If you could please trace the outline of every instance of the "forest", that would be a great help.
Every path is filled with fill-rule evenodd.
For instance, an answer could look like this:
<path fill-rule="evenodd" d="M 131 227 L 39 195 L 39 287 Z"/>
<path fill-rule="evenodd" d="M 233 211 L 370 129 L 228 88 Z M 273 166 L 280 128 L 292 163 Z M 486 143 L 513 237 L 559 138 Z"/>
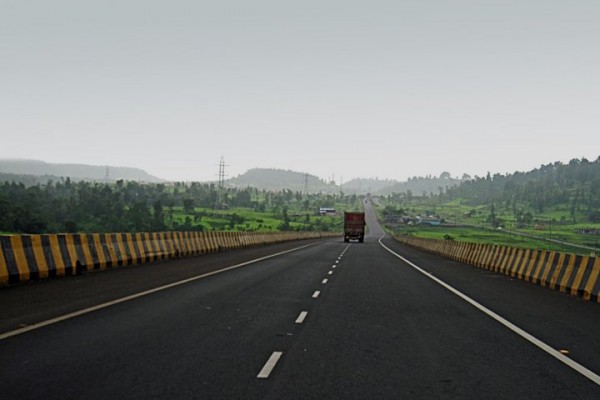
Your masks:
<path fill-rule="evenodd" d="M 572 224 L 583 221 L 576 221 L 578 215 L 583 215 L 587 222 L 595 223 L 600 222 L 600 156 L 595 161 L 591 162 L 586 159 L 574 159 L 566 164 L 559 162 L 541 166 L 537 169 L 527 172 L 517 172 L 505 175 L 498 174 L 479 177 L 449 188 L 439 196 L 445 201 L 451 201 L 457 199 L 463 199 L 468 204 L 475 206 L 486 204 L 491 206 L 491 219 L 495 218 L 493 210 L 498 207 L 503 207 L 511 210 L 514 217 L 518 220 L 529 219 L 531 214 L 540 214 L 553 207 L 560 206 L 568 209 Z"/>
<path fill-rule="evenodd" d="M 335 206 L 336 202 L 343 201 L 349 204 L 357 203 L 356 196 L 314 194 L 308 195 L 288 190 L 273 192 L 248 187 L 243 189 L 221 188 L 214 184 L 192 183 L 145 184 L 132 181 L 118 181 L 114 184 L 83 181 L 73 182 L 68 178 L 58 181 L 30 186 L 20 183 L 6 181 L 0 185 L 0 232 L 29 234 L 89 232 L 146 232 L 175 230 L 185 231 L 206 229 L 199 222 L 206 214 L 206 209 L 223 210 L 238 207 L 264 213 L 268 212 L 277 216 L 282 222 L 274 228 L 281 230 L 290 230 L 293 226 L 289 221 L 294 212 L 304 212 L 302 229 L 309 230 L 317 229 L 311 222 L 310 215 L 318 214 L 319 207 Z M 223 229 L 232 229 L 244 219 L 241 215 L 232 214 L 227 216 L 232 222 L 226 226 L 219 226 Z M 177 215 L 186 215 L 182 220 Z"/>

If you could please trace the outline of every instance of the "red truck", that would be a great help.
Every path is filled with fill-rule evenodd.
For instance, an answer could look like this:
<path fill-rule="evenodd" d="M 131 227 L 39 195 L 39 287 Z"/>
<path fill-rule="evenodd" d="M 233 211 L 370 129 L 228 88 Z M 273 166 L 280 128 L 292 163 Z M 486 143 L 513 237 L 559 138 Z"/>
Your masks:
<path fill-rule="evenodd" d="M 351 240 L 358 240 L 361 244 L 364 240 L 365 228 L 365 212 L 344 212 L 344 241 L 348 242 Z"/>

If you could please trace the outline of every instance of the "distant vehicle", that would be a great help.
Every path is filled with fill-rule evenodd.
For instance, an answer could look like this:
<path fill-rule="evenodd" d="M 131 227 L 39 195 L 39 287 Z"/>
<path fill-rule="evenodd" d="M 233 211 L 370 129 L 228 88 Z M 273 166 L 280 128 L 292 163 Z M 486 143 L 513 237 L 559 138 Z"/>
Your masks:
<path fill-rule="evenodd" d="M 344 241 L 348 242 L 351 240 L 356 240 L 361 243 L 364 242 L 365 224 L 365 212 L 344 212 Z"/>

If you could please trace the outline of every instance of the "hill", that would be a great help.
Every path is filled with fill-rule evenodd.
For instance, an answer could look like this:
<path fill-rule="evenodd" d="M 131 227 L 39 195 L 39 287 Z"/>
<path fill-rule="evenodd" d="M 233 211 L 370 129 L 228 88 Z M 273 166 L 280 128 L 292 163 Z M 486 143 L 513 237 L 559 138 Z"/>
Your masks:
<path fill-rule="evenodd" d="M 376 195 L 387 195 L 393 193 L 405 193 L 410 191 L 414 195 L 422 196 L 423 195 L 438 194 L 442 187 L 444 192 L 449 188 L 460 184 L 461 180 L 450 177 L 450 173 L 444 172 L 438 177 L 417 177 L 411 178 L 406 182 L 386 179 L 368 178 L 355 178 L 339 186 L 333 183 L 329 183 L 313 175 L 287 170 L 259 168 L 249 170 L 243 174 L 226 181 L 227 186 L 239 188 L 252 187 L 265 190 L 278 191 L 285 189 L 293 191 L 304 192 L 306 179 L 309 193 L 336 193 L 343 192 L 347 194 L 363 194 L 370 193 Z"/>
<path fill-rule="evenodd" d="M 280 191 L 286 189 L 295 192 L 304 192 L 307 187 L 309 193 L 333 193 L 339 191 L 339 186 L 327 182 L 313 175 L 287 170 L 263 168 L 257 168 L 249 170 L 243 174 L 226 181 L 226 185 L 231 187 L 242 188 L 249 186 L 263 190 L 276 191 Z"/>
<path fill-rule="evenodd" d="M 438 194 L 447 191 L 448 189 L 461 184 L 462 179 L 452 178 L 449 173 L 443 173 L 438 177 L 433 177 L 429 176 L 425 177 L 416 177 L 410 178 L 405 182 L 396 182 L 379 190 L 376 194 L 383 195 L 388 195 L 394 193 L 411 193 L 417 196 L 428 196 L 432 194 Z"/>
<path fill-rule="evenodd" d="M 363 194 L 367 193 L 380 194 L 380 192 L 391 186 L 398 184 L 399 182 L 395 180 L 381 180 L 377 179 L 355 178 L 341 185 L 341 189 L 344 193 L 351 194 Z"/>
<path fill-rule="evenodd" d="M 353 179 L 342 185 L 341 190 L 345 193 L 352 193 L 361 194 L 370 193 L 376 195 L 388 195 L 394 193 L 411 193 L 417 196 L 428 196 L 432 193 L 439 194 L 441 189 L 444 193 L 447 189 L 460 184 L 463 180 L 456 178 L 452 178 L 449 172 L 444 172 L 438 177 L 429 176 L 425 177 L 416 177 L 410 178 L 405 182 L 394 180 L 366 179 L 363 178 Z"/>
<path fill-rule="evenodd" d="M 33 160 L 6 160 L 0 160 L 0 177 L 4 181 L 20 181 L 43 183 L 49 180 L 57 180 L 68 177 L 72 180 L 77 181 L 114 181 L 118 180 L 137 181 L 152 183 L 162 182 L 162 180 L 149 174 L 139 168 L 88 165 L 80 164 L 66 164 L 48 163 L 43 161 Z M 37 179 L 32 179 L 31 176 L 38 177 Z"/>
<path fill-rule="evenodd" d="M 484 204 L 491 205 L 495 204 L 497 209 L 501 206 L 511 211 L 517 220 L 523 217 L 522 209 L 529 210 L 537 214 L 550 210 L 560 211 L 567 215 L 575 222 L 578 214 L 584 214 L 589 222 L 600 222 L 600 156 L 593 162 L 586 159 L 573 159 L 567 164 L 557 162 L 541 166 L 537 169 L 527 172 L 518 172 L 504 175 L 496 174 L 467 181 L 460 185 L 449 189 L 443 197 L 452 200 L 462 199 L 464 203 L 475 206 Z M 491 218 L 495 218 L 493 210 Z"/>

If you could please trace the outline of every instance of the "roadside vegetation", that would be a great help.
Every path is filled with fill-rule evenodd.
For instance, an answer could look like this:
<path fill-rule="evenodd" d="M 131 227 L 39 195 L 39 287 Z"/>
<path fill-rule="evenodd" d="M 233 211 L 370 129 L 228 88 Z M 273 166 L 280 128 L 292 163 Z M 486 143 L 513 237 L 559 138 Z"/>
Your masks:
<path fill-rule="evenodd" d="M 345 210 L 354 210 L 361 206 L 360 200 L 356 195 L 334 194 L 307 194 L 285 190 L 274 192 L 249 188 L 242 189 L 220 188 L 213 184 L 190 183 L 156 184 L 143 184 L 131 181 L 118 181 L 114 184 L 86 182 L 82 181 L 74 183 L 68 179 L 26 187 L 23 183 L 7 182 L 0 184 L 0 232 L 28 234 L 54 233 L 95 232 L 208 231 L 340 231 L 342 227 L 341 213 Z M 323 207 L 336 209 L 338 215 L 321 215 L 319 211 Z"/>
<path fill-rule="evenodd" d="M 600 158 L 592 163 L 586 160 L 572 160 L 569 164 L 555 163 L 544 166 L 531 172 L 478 177 L 434 194 L 416 196 L 409 192 L 391 194 L 380 198 L 381 206 L 378 211 L 388 230 L 400 235 L 412 235 L 439 239 L 508 245 L 516 247 L 554 250 L 580 254 L 595 253 L 600 247 Z"/>

